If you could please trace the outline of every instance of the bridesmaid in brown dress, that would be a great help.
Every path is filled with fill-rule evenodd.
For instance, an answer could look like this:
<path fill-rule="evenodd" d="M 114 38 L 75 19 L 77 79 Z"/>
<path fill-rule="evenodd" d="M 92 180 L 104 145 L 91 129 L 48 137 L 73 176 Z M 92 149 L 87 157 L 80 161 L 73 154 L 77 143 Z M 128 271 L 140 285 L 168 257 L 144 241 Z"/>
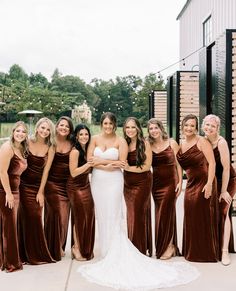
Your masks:
<path fill-rule="evenodd" d="M 190 261 L 201 262 L 214 262 L 218 261 L 219 257 L 218 230 L 218 203 L 215 176 L 215 162 L 212 148 L 209 142 L 203 137 L 197 136 L 198 128 L 198 121 L 195 115 L 190 114 L 185 116 L 182 122 L 182 132 L 185 138 L 182 142 L 177 157 L 180 164 L 186 172 L 187 180 L 184 202 L 184 215 L 183 238 L 183 247 L 182 252 L 185 258 Z"/>
<path fill-rule="evenodd" d="M 150 256 L 152 256 L 152 244 L 151 221 L 151 198 L 152 176 L 150 169 L 152 161 L 152 153 L 150 145 L 148 141 L 145 141 L 140 123 L 135 117 L 129 117 L 125 122 L 123 128 L 124 136 L 128 144 L 128 161 L 124 169 L 124 195 L 127 207 L 128 237 L 139 251 Z"/>
<path fill-rule="evenodd" d="M 56 123 L 56 146 L 55 155 L 50 170 L 45 188 L 45 211 L 44 224 L 45 234 L 49 250 L 53 258 L 58 262 L 65 254 L 65 248 L 68 230 L 70 207 L 70 202 L 67 193 L 66 187 L 68 178 L 70 174 L 69 169 L 69 156 L 72 146 L 71 139 L 71 135 L 73 131 L 73 124 L 70 118 L 66 116 L 62 116 Z"/>
<path fill-rule="evenodd" d="M 214 115 L 209 115 L 204 118 L 202 128 L 206 138 L 209 140 L 212 145 L 214 153 L 216 164 L 216 169 L 217 187 L 219 200 L 220 214 L 220 222 L 219 235 L 220 243 L 221 261 L 223 265 L 229 265 L 230 261 L 229 252 L 234 252 L 234 243 L 232 223 L 231 212 L 231 205 L 233 197 L 236 191 L 236 173 L 230 161 L 230 155 L 228 145 L 225 139 L 219 134 L 220 130 L 220 120 L 218 116 Z"/>
<path fill-rule="evenodd" d="M 51 163 L 54 156 L 54 126 L 51 120 L 44 117 L 37 122 L 35 128 L 35 134 L 29 140 L 29 153 L 27 159 L 28 167 L 21 176 L 20 193 L 19 226 L 20 226 L 19 237 L 20 254 L 22 262 L 33 264 L 51 263 L 53 260 L 49 252 L 45 238 L 42 220 L 42 213 L 44 202 L 44 198 L 42 186 L 40 187 L 43 171 L 45 167 L 48 167 L 48 163 Z"/>
<path fill-rule="evenodd" d="M 151 145 L 153 160 L 152 158 L 153 178 L 153 182 L 152 193 L 155 205 L 155 237 L 156 257 L 162 259 L 168 259 L 175 255 L 178 249 L 177 246 L 176 217 L 176 200 L 182 189 L 182 170 L 176 158 L 176 155 L 179 149 L 178 144 L 173 139 L 169 139 L 162 123 L 162 122 L 155 118 L 149 120 L 148 125 L 149 141 Z"/>
<path fill-rule="evenodd" d="M 69 161 L 70 175 L 67 185 L 67 191 L 71 204 L 72 219 L 71 223 L 72 235 L 72 249 L 71 251 L 72 257 L 79 261 L 84 260 L 89 260 L 93 258 L 93 252 L 95 233 L 95 221 L 94 204 L 90 188 L 89 175 L 93 163 L 86 160 L 86 155 L 91 136 L 88 127 L 82 124 L 78 124 L 75 128 L 72 139 L 74 143 L 74 147 L 71 152 Z"/>
<path fill-rule="evenodd" d="M 19 202 L 19 194 L 20 176 L 27 166 L 26 156 L 28 152 L 27 137 L 27 127 L 23 122 L 19 121 L 15 125 L 12 130 L 10 140 L 5 142 L 1 147 L 0 152 L 0 264 L 1 270 L 5 269 L 8 273 L 22 269 L 22 263 L 20 259 L 17 231 L 17 222 Z"/>

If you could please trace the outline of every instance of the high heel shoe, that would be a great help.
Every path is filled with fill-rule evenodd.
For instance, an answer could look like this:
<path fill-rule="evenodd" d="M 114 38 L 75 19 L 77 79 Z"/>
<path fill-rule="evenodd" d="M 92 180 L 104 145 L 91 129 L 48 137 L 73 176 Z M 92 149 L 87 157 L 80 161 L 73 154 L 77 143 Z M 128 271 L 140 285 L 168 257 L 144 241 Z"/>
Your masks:
<path fill-rule="evenodd" d="M 81 256 L 80 251 L 79 253 L 79 248 L 74 246 L 71 248 L 71 257 L 72 261 L 74 259 L 78 261 L 86 261 L 87 259 Z"/>
<path fill-rule="evenodd" d="M 166 250 L 160 258 L 161 260 L 165 260 L 169 259 L 174 256 L 176 256 L 176 249 L 173 244 L 172 244 L 168 245 L 168 246 Z"/>
<path fill-rule="evenodd" d="M 221 263 L 225 266 L 229 265 L 231 262 L 229 254 L 228 249 L 222 249 L 222 254 Z"/>

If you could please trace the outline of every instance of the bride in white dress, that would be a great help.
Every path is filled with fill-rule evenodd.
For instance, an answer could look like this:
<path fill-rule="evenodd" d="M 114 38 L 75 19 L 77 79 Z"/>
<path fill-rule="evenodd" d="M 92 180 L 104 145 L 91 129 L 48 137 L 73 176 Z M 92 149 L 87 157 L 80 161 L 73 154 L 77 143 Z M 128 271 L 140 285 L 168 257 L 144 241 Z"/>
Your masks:
<path fill-rule="evenodd" d="M 123 195 L 123 185 L 124 185 L 122 169 L 125 165 L 128 151 L 127 142 L 122 138 L 117 136 L 115 132 L 116 128 L 116 118 L 114 114 L 107 112 L 102 115 L 101 120 L 102 133 L 92 138 L 88 151 L 88 159 L 93 161 L 94 165 L 91 182 L 91 188 L 96 210 L 96 216 L 98 224 L 99 242 L 101 258 L 98 262 L 81 265 L 77 270 L 88 280 L 98 284 L 111 287 L 117 289 L 140 290 L 148 290 L 156 288 L 170 287 L 188 283 L 195 279 L 199 276 L 199 272 L 188 263 L 182 262 L 166 263 L 148 257 L 140 253 L 129 240 L 127 236 L 126 224 L 123 218 L 124 212 L 121 208 L 125 206 Z"/>

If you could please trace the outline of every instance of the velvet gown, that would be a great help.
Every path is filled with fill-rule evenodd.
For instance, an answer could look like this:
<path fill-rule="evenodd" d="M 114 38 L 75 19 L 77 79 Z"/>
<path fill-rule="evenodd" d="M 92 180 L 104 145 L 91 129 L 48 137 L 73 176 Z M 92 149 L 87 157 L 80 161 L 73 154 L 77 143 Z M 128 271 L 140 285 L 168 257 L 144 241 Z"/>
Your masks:
<path fill-rule="evenodd" d="M 62 153 L 56 152 L 54 158 L 49 174 L 47 182 L 45 188 L 45 201 L 46 199 L 45 207 L 44 226 L 46 239 L 51 256 L 57 261 L 61 260 L 62 255 L 65 250 L 66 241 L 67 237 L 69 220 L 70 208 L 70 202 L 67 193 L 66 187 L 68 178 L 70 174 L 69 169 L 69 156 L 70 152 L 66 153 Z"/>
<path fill-rule="evenodd" d="M 95 234 L 95 219 L 94 204 L 91 192 L 90 184 L 89 179 L 89 174 L 90 170 L 85 172 L 73 178 L 74 177 L 69 176 L 67 186 L 67 190 L 68 196 L 70 200 L 71 206 L 71 225 L 72 243 L 72 247 L 74 244 L 73 233 L 73 229 L 75 226 L 75 232 L 81 255 L 88 260 L 93 257 L 93 253 Z"/>
<path fill-rule="evenodd" d="M 152 152 L 153 182 L 152 193 L 155 205 L 155 237 L 156 257 L 160 258 L 167 248 L 171 241 L 177 251 L 177 243 L 176 220 L 176 194 L 175 189 L 178 182 L 178 177 L 176 167 L 175 155 L 173 150 L 170 145 L 165 149 L 158 153 Z"/>
<path fill-rule="evenodd" d="M 212 196 L 208 199 L 204 198 L 204 192 L 201 191 L 207 182 L 208 176 L 208 163 L 202 151 L 198 150 L 197 143 L 190 148 L 186 152 L 182 153 L 181 148 L 177 154 L 177 158 L 182 168 L 186 171 L 187 181 L 184 200 L 184 215 L 183 238 L 183 246 L 182 253 L 187 260 L 197 262 L 215 262 L 219 260 L 219 250 L 218 227 L 218 201 L 216 185 L 215 179 L 212 186 Z"/>
<path fill-rule="evenodd" d="M 226 217 L 229 207 L 227 203 L 222 199 L 220 203 L 219 204 L 219 211 L 220 215 L 219 219 L 220 223 L 219 233 L 220 245 L 220 252 L 222 251 L 223 243 L 223 238 L 225 221 Z M 218 196 L 219 196 L 221 192 L 222 180 L 223 167 L 221 163 L 219 150 L 218 146 L 214 149 L 214 153 L 216 164 L 216 172 L 217 184 Z M 235 196 L 236 188 L 236 173 L 232 165 L 230 165 L 230 176 L 228 185 L 227 190 L 231 197 Z M 234 244 L 233 229 L 232 224 L 231 209 L 230 207 L 229 214 L 230 221 L 231 227 L 231 231 L 229 245 L 229 252 L 234 252 Z"/>
<path fill-rule="evenodd" d="M 20 176 L 25 169 L 27 168 L 27 164 L 26 160 L 22 159 L 15 154 L 14 155 L 10 162 L 8 170 L 9 179 L 11 191 L 14 196 L 14 205 L 13 210 L 5 206 L 5 196 L 6 194 L 2 185 L 0 181 L 0 265 L 2 270 L 6 269 L 7 272 L 12 272 L 17 270 L 22 269 L 22 263 L 20 259 L 19 253 L 19 249 L 17 231 L 17 221 L 19 202 L 19 194 Z"/>
<path fill-rule="evenodd" d="M 152 179 L 152 175 L 150 171 L 139 173 L 124 171 L 124 195 L 127 208 L 128 237 L 134 245 L 142 254 L 147 254 L 152 257 L 152 243 L 151 220 L 151 197 Z M 136 166 L 136 150 L 128 153 L 128 157 L 127 159 L 130 166 Z"/>
<path fill-rule="evenodd" d="M 42 175 L 47 159 L 47 155 L 43 157 L 33 155 L 30 151 L 27 160 L 28 166 L 25 172 L 21 175 L 20 194 L 19 224 L 19 240 L 20 254 L 22 262 L 36 265 L 37 264 L 49 263 L 53 262 L 53 260 L 48 249 L 45 236 L 43 227 L 42 214 L 43 209 L 36 200 L 36 196 L 38 192 L 40 186 Z"/>

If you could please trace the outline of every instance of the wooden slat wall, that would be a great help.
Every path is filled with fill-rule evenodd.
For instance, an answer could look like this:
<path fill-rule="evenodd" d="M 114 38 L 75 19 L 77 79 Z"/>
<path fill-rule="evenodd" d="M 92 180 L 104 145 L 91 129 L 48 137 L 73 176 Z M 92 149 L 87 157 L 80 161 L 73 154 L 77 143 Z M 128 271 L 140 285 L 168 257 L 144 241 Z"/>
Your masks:
<path fill-rule="evenodd" d="M 232 158 L 232 164 L 235 169 L 236 169 L 236 32 L 233 32 L 232 35 Z"/>
<path fill-rule="evenodd" d="M 163 124 L 166 129 L 167 123 L 167 91 L 156 90 L 155 92 L 154 90 L 154 117 L 159 119 Z"/>
<path fill-rule="evenodd" d="M 197 72 L 180 72 L 180 90 L 179 94 L 180 98 L 180 138 L 181 140 L 181 123 L 184 117 L 188 114 L 195 114 L 199 119 L 199 73 Z"/>

